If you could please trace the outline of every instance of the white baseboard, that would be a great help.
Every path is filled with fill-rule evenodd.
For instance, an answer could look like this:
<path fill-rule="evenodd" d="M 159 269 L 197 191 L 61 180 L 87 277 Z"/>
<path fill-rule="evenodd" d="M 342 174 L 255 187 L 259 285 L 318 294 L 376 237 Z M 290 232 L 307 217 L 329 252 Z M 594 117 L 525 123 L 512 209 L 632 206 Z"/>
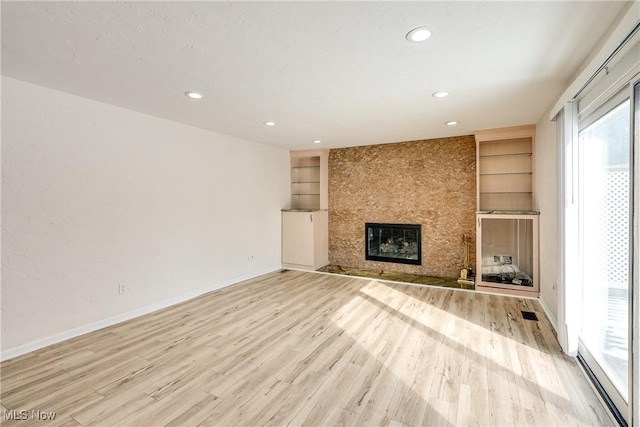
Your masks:
<path fill-rule="evenodd" d="M 4 361 L 72 338 L 129 320 L 197 297 L 212 291 L 282 269 L 281 265 L 278 265 L 219 283 L 185 294 L 178 296 L 131 311 L 107 318 L 102 320 L 41 339 L 30 342 L 10 349 L 4 350 L 0 353 L 0 361 Z"/>
<path fill-rule="evenodd" d="M 543 298 L 539 297 L 538 300 L 542 308 L 550 322 L 556 333 L 557 335 L 558 333 L 557 321 L 555 317 L 556 316 L 554 316 L 546 303 Z"/>

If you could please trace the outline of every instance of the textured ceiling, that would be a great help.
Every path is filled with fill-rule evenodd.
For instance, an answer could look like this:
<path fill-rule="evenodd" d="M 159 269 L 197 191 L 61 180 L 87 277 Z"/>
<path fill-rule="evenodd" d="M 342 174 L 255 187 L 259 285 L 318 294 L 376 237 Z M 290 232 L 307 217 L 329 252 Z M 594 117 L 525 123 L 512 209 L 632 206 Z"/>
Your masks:
<path fill-rule="evenodd" d="M 468 134 L 480 129 L 537 122 L 626 4 L 622 2 L 169 2 L 2 2 L 2 73 L 7 76 L 176 121 L 250 140 L 291 148 L 316 148 L 310 141 L 321 138 L 325 147 L 340 147 Z M 418 26 L 429 26 L 434 36 L 420 44 L 406 42 L 405 33 Z M 205 98 L 194 102 L 183 95 L 188 90 L 202 92 Z M 439 89 L 452 92 L 449 98 L 435 99 L 430 95 Z M 444 126 L 447 120 L 459 120 L 458 126 Z M 273 128 L 262 125 L 268 119 L 278 123 Z"/>

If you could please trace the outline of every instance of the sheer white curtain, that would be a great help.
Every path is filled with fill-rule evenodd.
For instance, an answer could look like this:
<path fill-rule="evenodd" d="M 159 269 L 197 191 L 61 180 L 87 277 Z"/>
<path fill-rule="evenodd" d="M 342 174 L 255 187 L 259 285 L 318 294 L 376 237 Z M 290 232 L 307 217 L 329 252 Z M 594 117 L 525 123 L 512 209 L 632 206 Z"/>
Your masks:
<path fill-rule="evenodd" d="M 571 102 L 565 105 L 555 118 L 556 128 L 557 153 L 560 181 L 558 222 L 560 226 L 560 279 L 557 290 L 558 338 L 564 352 L 573 356 L 577 354 L 578 340 L 581 324 L 581 285 L 580 253 L 574 249 L 580 237 L 579 232 L 578 204 L 577 194 L 578 188 L 577 149 L 577 109 L 575 104 Z"/>

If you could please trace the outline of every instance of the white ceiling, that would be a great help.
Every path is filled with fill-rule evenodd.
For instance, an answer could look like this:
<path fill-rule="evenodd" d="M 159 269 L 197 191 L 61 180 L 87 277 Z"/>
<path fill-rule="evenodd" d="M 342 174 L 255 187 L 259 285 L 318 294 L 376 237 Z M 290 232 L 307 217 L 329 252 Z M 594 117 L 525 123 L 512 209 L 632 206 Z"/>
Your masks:
<path fill-rule="evenodd" d="M 591 50 L 625 6 L 625 2 L 483 2 L 24 2 L 2 2 L 2 74 L 7 76 L 195 126 L 251 140 L 289 148 L 317 148 L 310 141 L 321 138 L 324 147 L 331 148 L 469 134 L 479 129 L 535 123 L 559 94 Z M 405 41 L 406 32 L 418 26 L 428 26 L 434 35 L 421 45 Z M 205 98 L 194 102 L 183 95 L 188 90 L 202 92 Z M 443 89 L 452 93 L 448 98 L 435 99 L 430 94 Z M 447 120 L 459 120 L 458 126 L 444 126 Z M 268 119 L 278 123 L 273 127 L 263 126 Z"/>

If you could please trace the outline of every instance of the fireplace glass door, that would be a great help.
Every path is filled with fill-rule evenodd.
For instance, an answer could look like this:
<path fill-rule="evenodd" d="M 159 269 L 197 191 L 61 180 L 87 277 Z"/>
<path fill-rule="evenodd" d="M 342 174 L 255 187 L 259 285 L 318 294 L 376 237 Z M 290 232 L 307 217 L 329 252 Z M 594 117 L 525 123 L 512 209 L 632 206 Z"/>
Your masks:
<path fill-rule="evenodd" d="M 365 244 L 365 260 L 371 260 L 389 262 L 421 265 L 421 226 L 418 224 L 387 224 L 367 223 L 365 230 L 366 241 Z"/>

